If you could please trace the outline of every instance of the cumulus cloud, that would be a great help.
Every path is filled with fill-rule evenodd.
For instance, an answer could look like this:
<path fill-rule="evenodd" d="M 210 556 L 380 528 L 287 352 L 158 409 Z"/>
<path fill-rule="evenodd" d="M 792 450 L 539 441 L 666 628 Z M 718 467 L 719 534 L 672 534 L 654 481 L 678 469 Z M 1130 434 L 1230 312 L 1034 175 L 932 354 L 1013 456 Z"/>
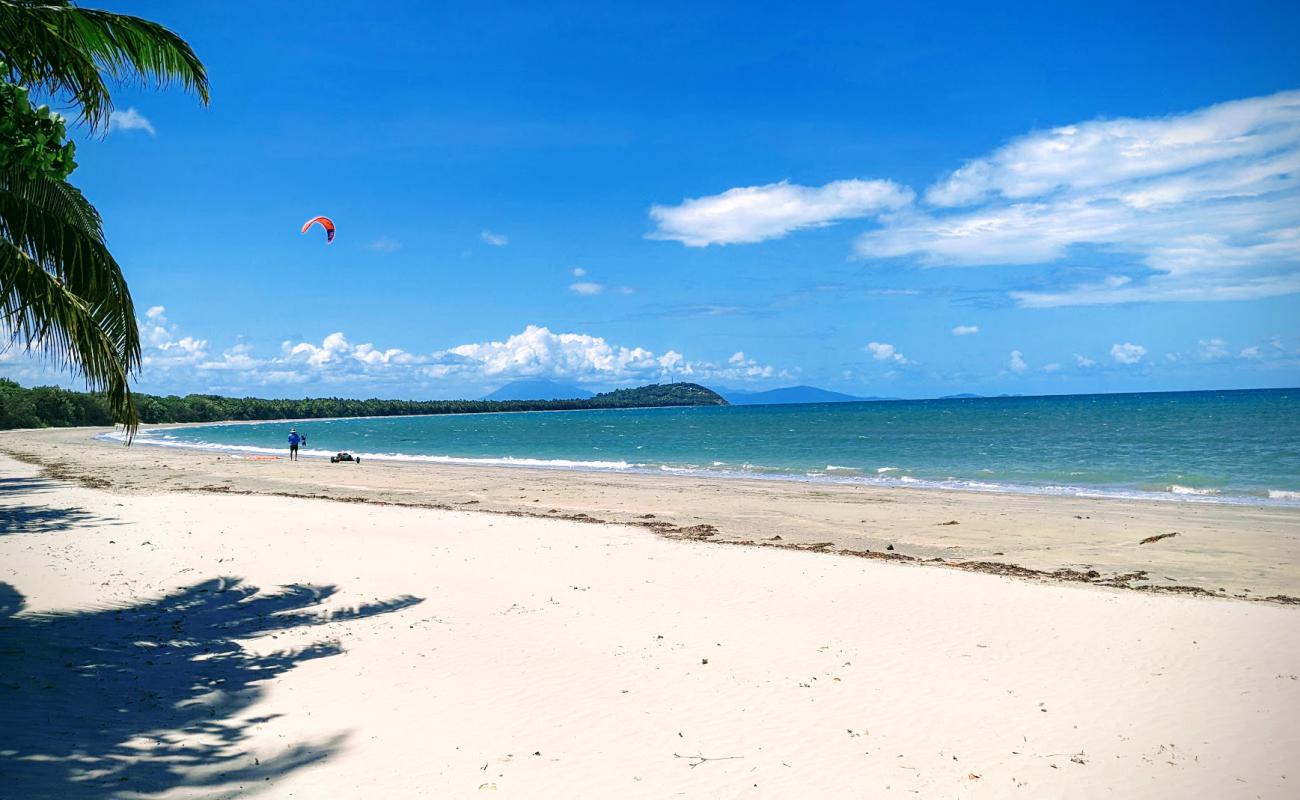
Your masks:
<path fill-rule="evenodd" d="M 648 238 L 678 241 L 693 248 L 716 244 L 752 243 L 781 237 L 795 230 L 825 226 L 840 220 L 872 216 L 904 207 L 911 202 L 914 192 L 890 181 L 852 179 L 832 182 L 819 187 L 809 187 L 783 181 L 764 185 L 732 188 L 720 194 L 688 199 L 675 206 L 653 205 L 649 213 L 657 226 Z"/>
<path fill-rule="evenodd" d="M 1017 350 L 1013 350 L 1010 354 L 1008 365 L 1008 369 L 1015 373 L 1024 373 L 1029 367 L 1024 359 L 1021 351 Z"/>
<path fill-rule="evenodd" d="M 498 234 L 492 232 L 488 230 L 481 231 L 480 237 L 484 242 L 492 246 L 500 247 L 508 244 L 509 240 L 506 235 Z"/>
<path fill-rule="evenodd" d="M 1117 363 L 1125 365 L 1130 365 L 1139 363 L 1148 352 L 1146 348 L 1140 345 L 1129 343 L 1121 344 L 1117 343 L 1111 346 L 1110 352 L 1111 356 Z"/>
<path fill-rule="evenodd" d="M 284 340 L 276 350 L 260 354 L 251 343 L 241 342 L 214 356 L 207 340 L 181 334 L 161 306 L 154 306 L 139 320 L 144 347 L 144 383 L 171 387 L 205 381 L 194 388 L 205 392 L 219 380 L 221 386 L 247 388 L 271 384 L 322 384 L 366 387 L 363 391 L 409 392 L 414 385 L 432 387 L 447 381 L 462 386 L 520 378 L 547 378 L 605 385 L 629 385 L 670 380 L 745 381 L 791 377 L 798 372 L 764 364 L 740 351 L 720 362 L 690 358 L 677 350 L 655 352 L 643 347 L 619 345 L 585 333 L 555 333 L 547 327 L 532 325 L 502 341 L 472 342 L 430 352 L 418 353 L 368 342 L 355 344 L 343 331 L 334 331 L 318 341 Z"/>
<path fill-rule="evenodd" d="M 862 350 L 870 353 L 875 360 L 883 361 L 887 361 L 899 364 L 906 364 L 911 363 L 904 355 L 897 351 L 896 347 L 892 344 L 876 342 L 873 341 L 868 343 Z"/>
<path fill-rule="evenodd" d="M 1217 360 L 1225 358 L 1229 355 L 1229 351 L 1227 343 L 1224 339 L 1217 337 L 1199 340 L 1199 355 L 1206 360 Z"/>
<path fill-rule="evenodd" d="M 167 318 L 165 306 L 157 305 L 147 309 L 144 320 L 137 320 L 141 340 L 142 366 L 146 368 L 169 368 L 183 366 L 195 366 L 206 360 L 208 355 L 208 341 L 190 336 L 178 336 L 178 327 Z"/>
<path fill-rule="evenodd" d="M 1251 346 L 1241 350 L 1239 356 L 1242 358 L 1254 360 L 1260 359 L 1263 357 L 1259 346 Z"/>
<path fill-rule="evenodd" d="M 774 377 L 780 374 L 773 366 L 760 364 L 738 352 L 723 364 L 687 360 L 681 353 L 671 350 L 659 355 L 643 348 L 613 345 L 601 337 L 575 333 L 554 333 L 545 327 L 529 325 L 524 331 L 505 340 L 460 345 L 445 352 L 459 357 L 463 368 L 488 377 L 549 377 L 588 381 L 622 382 L 670 377 L 687 378 L 743 378 Z"/>
<path fill-rule="evenodd" d="M 583 277 L 587 275 L 587 271 L 583 268 L 579 267 L 572 268 L 572 275 L 579 278 Z"/>
<path fill-rule="evenodd" d="M 881 229 L 862 235 L 856 246 L 863 257 L 914 257 L 923 265 L 1050 264 L 1066 261 L 1077 247 L 1100 248 L 1125 258 L 1131 266 L 1058 291 L 1012 291 L 1011 296 L 1022 305 L 1036 307 L 1153 301 L 1193 301 L 1246 299 L 1300 292 L 1300 127 L 1300 91 L 1222 103 L 1185 114 L 1158 118 L 1097 120 L 1031 133 L 961 167 L 924 192 L 928 209 L 913 207 L 887 217 Z"/>
<path fill-rule="evenodd" d="M 371 249 L 388 253 L 395 252 L 401 249 L 401 243 L 395 239 L 387 235 L 382 235 L 367 246 Z"/>
<path fill-rule="evenodd" d="M 1074 357 L 1077 365 L 1082 368 L 1089 368 L 1096 365 L 1096 361 L 1093 359 L 1080 354 L 1075 354 Z"/>
<path fill-rule="evenodd" d="M 1061 369 L 1061 364 L 1057 363 L 1048 363 L 1042 367 L 1042 371 L 1049 373 L 1055 373 Z"/>
<path fill-rule="evenodd" d="M 109 126 L 109 132 L 141 130 L 154 137 L 156 132 L 151 122 L 134 107 L 130 107 L 124 111 L 115 110 L 110 113 Z"/>
<path fill-rule="evenodd" d="M 980 330 L 979 326 L 971 325 L 958 325 L 952 329 L 952 335 L 957 336 L 964 336 L 978 334 Z"/>

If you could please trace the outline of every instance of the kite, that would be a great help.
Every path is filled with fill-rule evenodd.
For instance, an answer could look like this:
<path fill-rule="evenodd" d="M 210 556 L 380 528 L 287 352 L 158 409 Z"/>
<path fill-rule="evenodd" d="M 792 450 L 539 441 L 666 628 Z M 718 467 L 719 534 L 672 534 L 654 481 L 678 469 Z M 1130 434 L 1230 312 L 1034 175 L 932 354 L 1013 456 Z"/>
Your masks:
<path fill-rule="evenodd" d="M 313 224 L 318 224 L 325 230 L 327 238 L 327 244 L 333 241 L 335 234 L 335 225 L 332 220 L 324 216 L 317 216 L 308 220 L 302 227 L 301 232 L 305 235 Z"/>

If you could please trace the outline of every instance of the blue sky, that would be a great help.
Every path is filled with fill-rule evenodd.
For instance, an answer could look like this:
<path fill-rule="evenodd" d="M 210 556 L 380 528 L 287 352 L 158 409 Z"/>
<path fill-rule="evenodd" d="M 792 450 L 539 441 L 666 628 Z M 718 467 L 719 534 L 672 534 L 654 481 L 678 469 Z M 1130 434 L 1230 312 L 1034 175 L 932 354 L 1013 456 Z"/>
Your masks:
<path fill-rule="evenodd" d="M 120 89 L 115 129 L 102 138 L 81 137 L 75 181 L 104 214 L 110 245 L 128 274 L 148 344 L 142 390 L 271 395 L 477 396 L 514 378 L 545 376 L 598 389 L 677 378 L 751 390 L 805 382 L 856 394 L 920 397 L 960 392 L 1059 393 L 1300 385 L 1300 53 L 1296 4 L 1030 4 L 993 11 L 972 6 L 711 4 L 387 4 L 381 17 L 370 4 L 103 3 L 105 7 L 162 21 L 189 39 L 210 70 L 213 104 L 205 109 L 177 90 Z M 50 375 L 11 350 L 0 370 L 28 383 Z M 339 229 L 333 245 L 298 228 L 313 214 L 331 215 Z"/>

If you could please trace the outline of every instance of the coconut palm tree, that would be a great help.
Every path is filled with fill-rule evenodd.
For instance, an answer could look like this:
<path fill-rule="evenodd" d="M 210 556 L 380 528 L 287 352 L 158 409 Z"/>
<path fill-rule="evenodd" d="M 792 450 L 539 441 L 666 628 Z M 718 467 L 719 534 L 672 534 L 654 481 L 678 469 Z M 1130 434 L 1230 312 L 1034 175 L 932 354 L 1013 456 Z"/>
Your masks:
<path fill-rule="evenodd" d="M 133 433 L 139 421 L 127 380 L 140 367 L 141 351 L 133 303 L 121 270 L 105 244 L 100 217 L 89 201 L 65 179 L 74 167 L 71 144 L 63 142 L 63 122 L 44 108 L 32 109 L 22 85 L 74 106 L 83 122 L 93 130 L 106 131 L 113 107 L 109 85 L 133 78 L 162 87 L 177 82 L 207 103 L 208 85 L 205 69 L 187 43 L 162 25 L 135 17 L 75 6 L 68 0 L 0 0 L 0 75 L 8 78 L 0 93 L 0 330 L 27 348 L 39 350 L 83 374 L 92 389 L 104 391 L 115 418 Z"/>

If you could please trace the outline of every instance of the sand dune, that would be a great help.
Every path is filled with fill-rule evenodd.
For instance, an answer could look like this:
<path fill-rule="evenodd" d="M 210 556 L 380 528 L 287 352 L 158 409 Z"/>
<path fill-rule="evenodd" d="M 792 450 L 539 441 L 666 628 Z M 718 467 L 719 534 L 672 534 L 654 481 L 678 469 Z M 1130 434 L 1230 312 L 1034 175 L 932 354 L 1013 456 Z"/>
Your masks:
<path fill-rule="evenodd" d="M 0 797 L 204 797 L 258 793 L 268 797 L 888 797 L 893 795 L 1000 797 L 1294 797 L 1294 753 L 1300 751 L 1300 618 L 1295 608 L 1210 598 L 1161 596 L 1081 585 L 1056 585 L 801 552 L 669 540 L 635 527 L 273 497 L 105 492 L 42 479 L 31 466 L 0 460 L 0 580 L 12 587 L 0 599 Z"/>

